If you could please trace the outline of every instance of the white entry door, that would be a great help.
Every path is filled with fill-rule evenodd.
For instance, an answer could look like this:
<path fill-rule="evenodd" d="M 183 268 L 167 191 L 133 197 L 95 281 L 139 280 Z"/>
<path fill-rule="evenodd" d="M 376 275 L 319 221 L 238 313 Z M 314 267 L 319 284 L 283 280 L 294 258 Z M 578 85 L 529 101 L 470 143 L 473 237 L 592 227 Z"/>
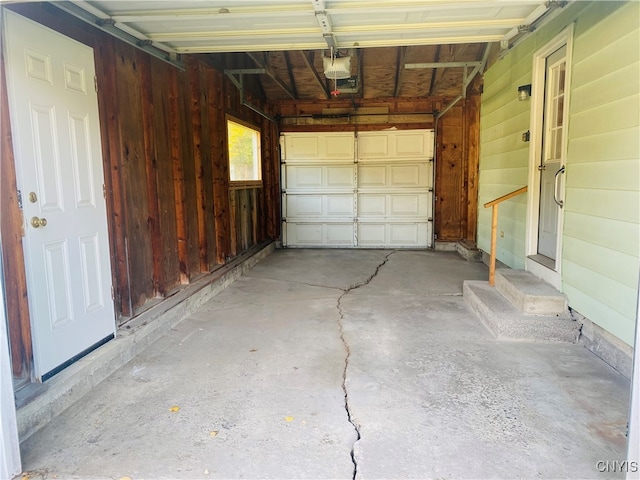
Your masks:
<path fill-rule="evenodd" d="M 566 71 L 566 53 L 567 49 L 566 44 L 547 57 L 546 64 L 543 128 L 543 140 L 542 155 L 539 168 L 540 174 L 540 212 L 538 236 L 538 253 L 555 261 L 559 247 L 560 211 L 563 205 L 564 144 L 565 127 L 564 123 Z"/>
<path fill-rule="evenodd" d="M 14 151 L 16 157 L 18 188 L 21 192 L 24 223 L 24 246 L 36 376 L 43 381 L 95 347 L 115 336 L 115 318 L 111 290 L 111 274 L 98 111 L 93 50 L 86 46 L 11 12 L 4 10 L 4 43 Z"/>

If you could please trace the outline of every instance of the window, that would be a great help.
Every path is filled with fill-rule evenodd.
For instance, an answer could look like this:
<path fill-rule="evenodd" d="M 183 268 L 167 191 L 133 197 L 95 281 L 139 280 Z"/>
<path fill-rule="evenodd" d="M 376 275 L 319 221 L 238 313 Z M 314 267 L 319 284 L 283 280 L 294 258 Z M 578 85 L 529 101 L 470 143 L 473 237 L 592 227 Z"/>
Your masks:
<path fill-rule="evenodd" d="M 261 180 L 261 166 L 260 131 L 256 129 L 232 120 L 227 120 L 228 145 L 230 178 L 231 182 L 255 182 Z"/>

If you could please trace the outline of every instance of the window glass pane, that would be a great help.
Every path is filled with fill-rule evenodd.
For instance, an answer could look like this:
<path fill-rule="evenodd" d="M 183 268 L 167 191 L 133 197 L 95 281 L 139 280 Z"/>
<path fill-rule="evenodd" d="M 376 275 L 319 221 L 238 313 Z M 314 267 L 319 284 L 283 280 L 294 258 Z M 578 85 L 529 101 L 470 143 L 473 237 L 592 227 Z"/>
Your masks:
<path fill-rule="evenodd" d="M 562 139 L 563 131 L 562 127 L 559 127 L 556 131 L 554 137 L 554 150 L 555 148 L 554 154 L 554 158 L 559 160 L 562 156 Z"/>
<path fill-rule="evenodd" d="M 565 90 L 565 79 L 566 75 L 565 68 L 566 63 L 564 62 L 560 65 L 559 70 L 559 82 L 558 80 L 559 86 L 559 94 L 563 94 Z"/>
<path fill-rule="evenodd" d="M 230 181 L 255 181 L 261 179 L 260 170 L 260 136 L 259 131 L 253 129 L 232 121 L 227 121 L 230 177 Z"/>
<path fill-rule="evenodd" d="M 557 101 L 557 110 L 556 117 L 557 115 L 556 124 L 558 126 L 562 126 L 563 122 L 564 106 L 564 96 L 560 96 Z"/>

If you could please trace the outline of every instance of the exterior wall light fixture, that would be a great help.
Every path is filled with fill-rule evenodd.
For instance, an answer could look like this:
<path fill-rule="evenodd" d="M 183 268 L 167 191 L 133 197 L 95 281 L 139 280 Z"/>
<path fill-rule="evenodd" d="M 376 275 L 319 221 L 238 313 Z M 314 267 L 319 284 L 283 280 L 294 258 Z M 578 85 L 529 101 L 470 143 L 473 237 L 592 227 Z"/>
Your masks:
<path fill-rule="evenodd" d="M 529 85 L 523 85 L 518 87 L 518 100 L 523 101 L 525 101 L 529 99 L 531 95 L 531 84 L 527 84 Z"/>

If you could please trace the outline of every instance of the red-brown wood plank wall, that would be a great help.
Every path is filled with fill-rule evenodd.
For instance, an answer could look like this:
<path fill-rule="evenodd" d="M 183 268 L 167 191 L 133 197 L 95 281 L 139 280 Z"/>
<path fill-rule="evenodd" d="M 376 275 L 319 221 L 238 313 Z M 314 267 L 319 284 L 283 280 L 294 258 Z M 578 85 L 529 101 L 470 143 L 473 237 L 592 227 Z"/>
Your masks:
<path fill-rule="evenodd" d="M 10 7 L 18 12 L 94 48 L 97 79 L 114 290 L 118 322 L 123 323 L 145 309 L 152 299 L 164 297 L 266 240 L 279 238 L 279 204 L 277 127 L 241 104 L 236 88 L 203 57 L 186 57 L 184 72 L 71 17 L 49 4 L 23 4 Z M 9 311 L 14 371 L 16 376 L 28 370 L 32 358 L 21 229 L 22 219 L 16 200 L 15 168 L 5 87 L 1 84 L 2 116 L 0 146 L 2 230 L 4 268 L 13 280 L 7 283 L 6 295 Z M 228 113 L 263 130 L 263 183 L 260 188 L 242 189 L 230 188 L 228 173 L 226 118 Z M 272 202 L 265 201 L 267 194 Z"/>

